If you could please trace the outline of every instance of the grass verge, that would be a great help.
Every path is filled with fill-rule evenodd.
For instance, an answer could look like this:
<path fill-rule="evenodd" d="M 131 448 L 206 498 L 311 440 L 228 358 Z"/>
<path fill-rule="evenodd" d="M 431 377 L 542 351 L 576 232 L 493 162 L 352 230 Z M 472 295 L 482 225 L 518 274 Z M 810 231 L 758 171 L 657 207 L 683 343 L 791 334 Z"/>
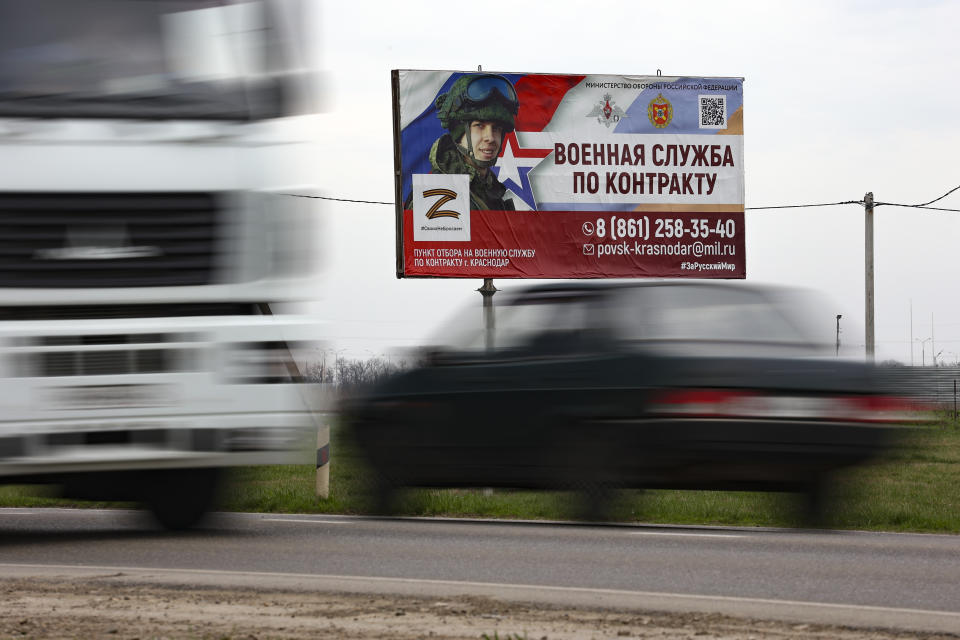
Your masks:
<path fill-rule="evenodd" d="M 947 420 L 918 432 L 883 460 L 847 471 L 837 477 L 829 526 L 848 529 L 960 533 L 960 425 Z M 330 471 L 330 496 L 325 501 L 314 496 L 315 470 L 311 466 L 254 468 L 239 469 L 228 488 L 225 507 L 231 510 L 309 513 L 338 513 L 357 514 L 369 512 L 366 485 L 367 473 L 347 442 L 341 440 L 334 429 L 333 454 Z M 788 494 L 749 492 L 651 490 L 621 492 L 614 510 L 614 520 L 629 522 L 754 526 L 794 526 L 796 522 L 795 497 Z M 432 490 L 405 490 L 397 511 L 402 515 L 570 520 L 577 509 L 576 496 L 567 493 L 508 490 L 458 489 Z"/>
<path fill-rule="evenodd" d="M 838 528 L 873 530 L 960 533 L 960 424 L 945 420 L 938 425 L 924 429 L 883 460 L 848 471 L 838 478 L 835 492 L 836 502 L 829 525 Z M 312 465 L 251 467 L 234 470 L 224 488 L 222 508 L 231 511 L 287 513 L 316 513 L 359 514 L 371 512 L 367 488 L 370 475 L 345 439 L 334 427 L 330 471 L 330 495 L 326 500 L 315 496 L 315 469 Z M 631 522 L 781 527 L 797 524 L 791 495 L 755 492 L 657 491 L 622 491 L 612 514 L 616 521 Z M 577 496 L 568 493 L 509 490 L 447 489 L 443 490 L 410 490 L 403 492 L 397 511 L 401 515 L 562 520 L 574 518 Z M 49 491 L 36 496 L 34 487 L 0 486 L 0 506 L 74 506 L 78 503 L 58 500 Z"/>

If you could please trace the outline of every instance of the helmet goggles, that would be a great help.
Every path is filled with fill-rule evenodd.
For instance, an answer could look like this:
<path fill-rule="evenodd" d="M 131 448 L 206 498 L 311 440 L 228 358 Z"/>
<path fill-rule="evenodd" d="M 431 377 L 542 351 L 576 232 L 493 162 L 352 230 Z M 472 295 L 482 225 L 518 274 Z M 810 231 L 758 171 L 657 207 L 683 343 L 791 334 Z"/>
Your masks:
<path fill-rule="evenodd" d="M 471 78 L 460 97 L 465 105 L 482 105 L 497 100 L 510 109 L 513 113 L 517 112 L 519 105 L 517 94 L 512 84 L 504 77 L 497 75 L 482 75 Z"/>

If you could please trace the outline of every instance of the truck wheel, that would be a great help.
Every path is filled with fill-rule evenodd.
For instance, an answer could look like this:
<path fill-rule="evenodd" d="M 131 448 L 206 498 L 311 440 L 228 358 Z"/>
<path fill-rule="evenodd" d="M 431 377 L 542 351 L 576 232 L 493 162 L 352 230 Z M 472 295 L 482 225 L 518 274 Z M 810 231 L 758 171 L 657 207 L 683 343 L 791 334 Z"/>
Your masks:
<path fill-rule="evenodd" d="M 146 483 L 144 501 L 146 506 L 160 525 L 169 530 L 182 530 L 190 528 L 199 523 L 214 505 L 220 478 L 220 470 L 215 468 L 209 469 L 172 469 L 152 473 Z"/>

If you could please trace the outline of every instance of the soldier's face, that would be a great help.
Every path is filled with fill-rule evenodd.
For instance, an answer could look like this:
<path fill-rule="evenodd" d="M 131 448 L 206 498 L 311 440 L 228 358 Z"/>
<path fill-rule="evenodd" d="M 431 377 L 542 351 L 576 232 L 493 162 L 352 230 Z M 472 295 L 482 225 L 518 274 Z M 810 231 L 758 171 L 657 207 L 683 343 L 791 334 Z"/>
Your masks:
<path fill-rule="evenodd" d="M 492 161 L 497 157 L 503 137 L 503 129 L 499 124 L 491 121 L 471 121 L 469 143 L 472 143 L 474 156 L 480 161 Z M 463 146 L 469 145 L 466 132 L 459 144 Z"/>

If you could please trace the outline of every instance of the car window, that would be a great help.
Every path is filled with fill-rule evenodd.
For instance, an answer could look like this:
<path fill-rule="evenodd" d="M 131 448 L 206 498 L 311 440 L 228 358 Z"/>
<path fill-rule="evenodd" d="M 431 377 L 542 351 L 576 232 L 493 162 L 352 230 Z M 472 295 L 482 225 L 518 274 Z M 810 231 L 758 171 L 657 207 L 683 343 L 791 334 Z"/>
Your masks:
<path fill-rule="evenodd" d="M 505 308 L 497 323 L 497 347 L 506 350 L 528 349 L 536 353 L 552 354 L 581 351 L 588 336 L 595 331 L 594 310 L 587 299 L 562 298 L 543 300 L 528 300 Z"/>
<path fill-rule="evenodd" d="M 762 290 L 721 286 L 664 286 L 625 287 L 616 310 L 618 333 L 624 340 L 665 341 L 716 341 L 784 343 L 810 343 L 815 339 L 805 327 L 805 317 L 791 315 L 788 306 L 769 296 Z"/>
<path fill-rule="evenodd" d="M 598 344 L 598 335 L 605 333 L 605 301 L 601 296 L 591 293 L 587 294 L 539 292 L 533 295 L 509 298 L 503 303 L 494 305 L 494 349 L 500 352 L 530 351 L 540 353 L 576 352 Z M 483 352 L 488 348 L 482 308 L 478 305 L 458 315 L 435 336 L 430 344 L 460 352 Z"/>

